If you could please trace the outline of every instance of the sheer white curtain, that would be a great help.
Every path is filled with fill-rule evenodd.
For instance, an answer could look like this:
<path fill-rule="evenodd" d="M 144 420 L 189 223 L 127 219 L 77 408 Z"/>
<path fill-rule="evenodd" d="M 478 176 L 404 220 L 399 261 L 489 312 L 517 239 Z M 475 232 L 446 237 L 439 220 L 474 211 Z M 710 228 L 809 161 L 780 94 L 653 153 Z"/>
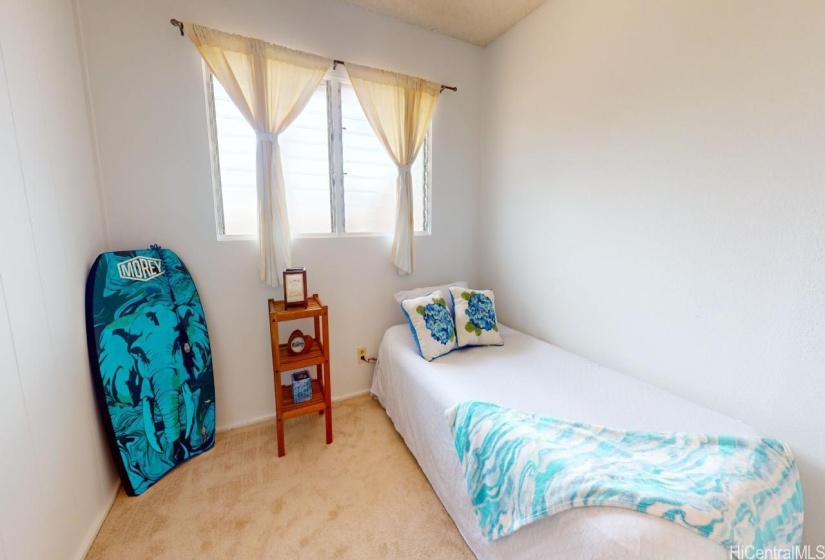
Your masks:
<path fill-rule="evenodd" d="M 441 89 L 441 85 L 418 78 L 348 63 L 346 69 L 359 101 L 373 130 L 398 167 L 396 213 L 396 222 L 392 253 L 392 262 L 398 269 L 399 274 L 411 274 L 414 270 L 414 223 L 411 166 L 418 155 L 431 122 L 433 114 Z"/>
<path fill-rule="evenodd" d="M 215 30 L 189 23 L 187 27 L 189 36 L 209 68 L 257 134 L 257 173 L 259 256 L 259 266 L 262 282 L 274 287 L 279 286 L 283 270 L 291 265 L 291 240 L 278 135 L 286 129 L 302 111 L 332 64 L 333 60 L 252 39 Z"/>

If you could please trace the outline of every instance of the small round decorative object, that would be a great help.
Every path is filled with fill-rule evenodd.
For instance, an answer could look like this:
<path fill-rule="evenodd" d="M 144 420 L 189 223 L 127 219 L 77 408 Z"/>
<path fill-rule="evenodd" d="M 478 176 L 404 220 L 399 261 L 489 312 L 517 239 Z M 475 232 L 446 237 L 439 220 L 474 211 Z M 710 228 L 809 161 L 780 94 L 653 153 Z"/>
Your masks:
<path fill-rule="evenodd" d="M 288 339 L 287 348 L 288 353 L 293 356 L 303 354 L 309 351 L 313 344 L 313 339 L 310 335 L 305 335 L 299 330 L 294 330 Z"/>

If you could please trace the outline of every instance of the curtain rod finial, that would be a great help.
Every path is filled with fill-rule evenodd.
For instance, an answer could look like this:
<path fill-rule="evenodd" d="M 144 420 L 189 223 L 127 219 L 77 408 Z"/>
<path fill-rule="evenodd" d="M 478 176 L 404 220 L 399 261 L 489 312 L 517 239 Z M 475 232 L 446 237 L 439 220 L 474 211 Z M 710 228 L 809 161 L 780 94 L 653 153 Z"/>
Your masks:
<path fill-rule="evenodd" d="M 179 28 L 181 36 L 184 36 L 184 23 L 174 18 L 170 19 L 170 24 L 174 26 Z"/>

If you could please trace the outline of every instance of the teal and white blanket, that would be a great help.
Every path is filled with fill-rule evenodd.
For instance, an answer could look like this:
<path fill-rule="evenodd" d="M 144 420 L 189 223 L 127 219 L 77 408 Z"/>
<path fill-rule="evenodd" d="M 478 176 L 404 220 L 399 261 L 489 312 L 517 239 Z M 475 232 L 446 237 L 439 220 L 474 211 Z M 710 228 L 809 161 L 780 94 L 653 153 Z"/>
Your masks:
<path fill-rule="evenodd" d="M 801 484 L 792 451 L 777 440 L 615 429 L 529 414 L 488 403 L 472 401 L 459 404 L 446 412 L 472 504 L 484 535 L 491 540 L 503 537 L 532 522 L 575 507 L 600 506 L 624 508 L 652 515 L 677 523 L 728 548 L 788 549 L 801 544 L 803 516 Z"/>

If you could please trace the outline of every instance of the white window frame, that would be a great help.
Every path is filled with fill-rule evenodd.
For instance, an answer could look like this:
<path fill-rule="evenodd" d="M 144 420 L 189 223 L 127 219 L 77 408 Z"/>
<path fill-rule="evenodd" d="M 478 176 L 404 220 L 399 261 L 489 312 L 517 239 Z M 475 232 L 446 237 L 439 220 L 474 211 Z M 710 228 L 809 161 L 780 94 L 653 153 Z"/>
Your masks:
<path fill-rule="evenodd" d="M 292 233 L 292 239 L 309 238 L 336 238 L 381 237 L 392 236 L 394 232 L 345 232 L 345 175 L 343 171 L 343 131 L 341 114 L 342 110 L 340 90 L 342 83 L 351 84 L 340 71 L 333 70 L 324 79 L 327 90 L 327 104 L 328 126 L 331 233 Z M 210 153 L 216 233 L 218 241 L 253 240 L 257 239 L 257 234 L 225 234 L 224 212 L 214 99 L 213 75 L 204 63 L 203 69 L 207 110 L 207 122 Z M 423 230 L 414 232 L 415 236 L 431 236 L 432 210 L 432 125 L 426 135 L 422 150 L 424 172 L 423 189 Z"/>

